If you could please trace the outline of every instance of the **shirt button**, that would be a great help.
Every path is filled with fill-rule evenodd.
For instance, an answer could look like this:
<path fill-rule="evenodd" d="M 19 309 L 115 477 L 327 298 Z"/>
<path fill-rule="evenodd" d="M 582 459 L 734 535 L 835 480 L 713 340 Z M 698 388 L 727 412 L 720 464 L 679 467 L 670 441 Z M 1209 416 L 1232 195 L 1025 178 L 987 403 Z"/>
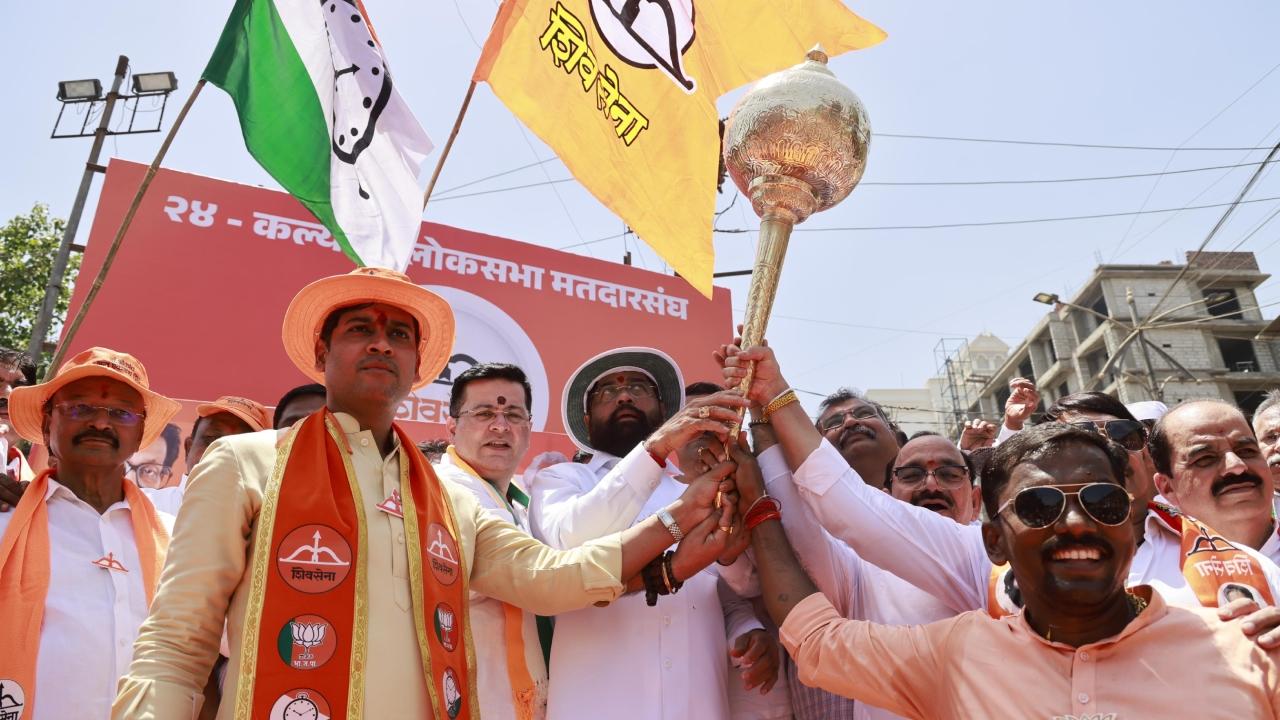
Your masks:
<path fill-rule="evenodd" d="M 399 533 L 396 537 L 396 543 L 403 545 L 405 542 L 405 537 L 403 533 Z"/>
<path fill-rule="evenodd" d="M 1089 662 L 1090 657 L 1088 652 L 1079 652 L 1079 659 L 1083 662 Z"/>
<path fill-rule="evenodd" d="M 360 443 L 361 447 L 367 447 L 369 444 L 369 440 L 366 438 L 361 438 Z"/>
<path fill-rule="evenodd" d="M 669 626 L 671 623 L 671 619 L 669 615 L 664 615 L 663 617 L 663 621 L 664 625 Z"/>
<path fill-rule="evenodd" d="M 664 668 L 669 669 L 672 667 L 672 663 L 670 659 L 667 659 L 663 661 Z"/>
<path fill-rule="evenodd" d="M 1090 699 L 1089 695 L 1086 693 L 1080 693 L 1077 698 L 1080 704 L 1087 704 Z"/>

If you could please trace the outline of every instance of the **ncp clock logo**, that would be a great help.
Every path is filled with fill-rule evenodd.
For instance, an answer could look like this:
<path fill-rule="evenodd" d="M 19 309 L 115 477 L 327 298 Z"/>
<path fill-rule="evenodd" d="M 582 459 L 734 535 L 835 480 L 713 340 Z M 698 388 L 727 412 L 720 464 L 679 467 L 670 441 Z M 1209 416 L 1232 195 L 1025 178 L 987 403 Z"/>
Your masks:
<path fill-rule="evenodd" d="M 607 45 L 622 61 L 639 68 L 658 68 L 689 95 L 696 91 L 696 80 L 688 76 L 683 64 L 683 56 L 692 45 L 695 37 L 694 12 L 694 0 L 590 0 L 590 7 L 596 28 Z"/>

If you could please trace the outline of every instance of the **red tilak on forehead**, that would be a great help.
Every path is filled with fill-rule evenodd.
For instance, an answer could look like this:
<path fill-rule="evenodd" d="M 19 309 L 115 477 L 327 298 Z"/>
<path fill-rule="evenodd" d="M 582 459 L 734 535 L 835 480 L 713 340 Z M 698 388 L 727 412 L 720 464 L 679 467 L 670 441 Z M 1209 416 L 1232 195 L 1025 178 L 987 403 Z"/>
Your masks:
<path fill-rule="evenodd" d="M 500 395 L 496 398 L 498 406 L 499 405 L 505 405 L 507 401 L 506 400 L 505 396 Z"/>

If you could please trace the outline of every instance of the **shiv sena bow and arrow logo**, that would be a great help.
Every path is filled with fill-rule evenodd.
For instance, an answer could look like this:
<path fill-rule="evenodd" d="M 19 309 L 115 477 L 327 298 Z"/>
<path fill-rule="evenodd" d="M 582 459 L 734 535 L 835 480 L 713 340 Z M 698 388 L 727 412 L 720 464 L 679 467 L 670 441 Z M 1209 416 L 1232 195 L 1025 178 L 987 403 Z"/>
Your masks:
<path fill-rule="evenodd" d="M 688 76 L 683 66 L 683 56 L 693 44 L 695 33 L 693 0 L 590 0 L 590 8 L 595 26 L 609 48 L 623 61 L 635 67 L 645 69 L 658 68 L 687 93 L 694 93 L 697 82 Z"/>

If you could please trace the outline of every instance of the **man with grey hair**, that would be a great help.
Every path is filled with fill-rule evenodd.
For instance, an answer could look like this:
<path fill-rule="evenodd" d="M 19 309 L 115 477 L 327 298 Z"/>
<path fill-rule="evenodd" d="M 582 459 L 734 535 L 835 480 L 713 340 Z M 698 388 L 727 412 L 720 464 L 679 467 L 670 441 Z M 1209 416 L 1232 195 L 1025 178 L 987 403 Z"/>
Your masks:
<path fill-rule="evenodd" d="M 857 473 L 858 477 L 878 483 L 899 452 L 899 443 L 892 424 L 879 404 L 866 398 L 859 392 L 847 387 L 841 387 L 821 401 L 815 425 L 824 438 L 834 446 L 845 460 Z"/>
<path fill-rule="evenodd" d="M 1280 477 L 1280 389 L 1273 389 L 1268 391 L 1264 399 L 1256 409 L 1253 416 L 1252 427 L 1273 478 Z"/>

